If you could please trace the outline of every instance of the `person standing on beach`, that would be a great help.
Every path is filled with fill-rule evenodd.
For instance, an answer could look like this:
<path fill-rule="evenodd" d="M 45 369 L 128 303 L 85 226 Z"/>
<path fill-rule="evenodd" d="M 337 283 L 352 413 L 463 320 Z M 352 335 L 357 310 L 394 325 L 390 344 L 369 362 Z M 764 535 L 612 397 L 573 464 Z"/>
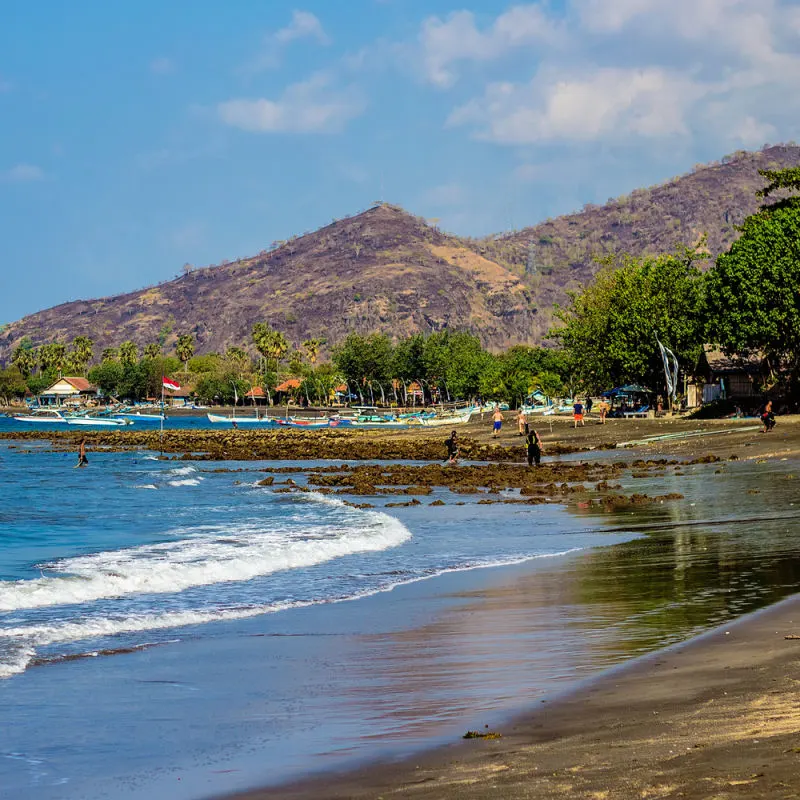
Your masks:
<path fill-rule="evenodd" d="M 493 416 L 493 438 L 497 438 L 500 432 L 504 418 L 503 414 L 498 405 L 495 405 Z"/>
<path fill-rule="evenodd" d="M 518 434 L 522 436 L 526 435 L 526 431 L 528 422 L 526 413 L 522 407 L 518 411 L 517 419 L 518 423 Z"/>
<path fill-rule="evenodd" d="M 579 400 L 575 402 L 573 407 L 574 413 L 574 427 L 577 429 L 579 422 L 581 426 L 585 426 L 583 410 L 584 412 L 584 408 Z"/>
<path fill-rule="evenodd" d="M 593 405 L 593 401 L 591 397 L 592 396 L 587 396 L 586 401 L 585 407 L 586 409 L 586 415 L 591 414 Z"/>
<path fill-rule="evenodd" d="M 774 415 L 772 402 L 770 399 L 766 404 L 760 416 L 761 421 L 764 427 L 763 433 L 770 432 L 775 426 L 775 417 Z"/>
<path fill-rule="evenodd" d="M 527 431 L 526 433 L 527 455 L 528 467 L 535 465 L 538 467 L 540 463 L 542 451 L 542 445 L 540 437 L 538 433 L 535 429 L 531 429 L 526 427 Z"/>
<path fill-rule="evenodd" d="M 85 438 L 81 440 L 78 451 L 78 462 L 75 468 L 88 466 L 88 460 L 86 454 L 86 440 Z"/>
<path fill-rule="evenodd" d="M 600 419 L 600 424 L 605 424 L 607 415 L 609 410 L 609 404 L 605 399 L 601 399 L 601 401 L 598 406 L 598 411 Z"/>
<path fill-rule="evenodd" d="M 458 460 L 459 450 L 457 440 L 457 432 L 453 430 L 449 438 L 445 440 L 445 443 L 448 455 L 448 465 L 455 465 Z"/>

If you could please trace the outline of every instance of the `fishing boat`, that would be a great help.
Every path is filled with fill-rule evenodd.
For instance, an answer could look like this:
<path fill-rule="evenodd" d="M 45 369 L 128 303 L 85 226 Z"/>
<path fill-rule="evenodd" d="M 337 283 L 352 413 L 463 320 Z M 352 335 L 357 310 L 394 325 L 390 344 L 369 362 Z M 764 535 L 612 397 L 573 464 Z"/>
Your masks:
<path fill-rule="evenodd" d="M 207 413 L 207 418 L 210 423 L 215 424 L 220 424 L 231 425 L 235 422 L 238 425 L 249 427 L 277 427 L 280 421 L 276 418 L 266 417 L 239 417 L 213 414 Z"/>
<path fill-rule="evenodd" d="M 291 417 L 287 419 L 278 419 L 277 424 L 282 427 L 309 430 L 326 428 L 330 427 L 331 422 L 328 418 L 321 419 L 317 418 L 311 419 L 303 419 Z"/>
<path fill-rule="evenodd" d="M 11 418 L 19 422 L 32 423 L 45 423 L 50 424 L 54 423 L 61 424 L 67 424 L 67 419 L 61 412 L 54 409 L 40 409 L 27 414 L 13 415 Z"/>
<path fill-rule="evenodd" d="M 458 410 L 448 414 L 440 415 L 430 418 L 420 418 L 418 424 L 428 427 L 434 427 L 451 425 L 456 424 L 464 424 L 468 422 L 477 409 L 474 407 L 469 407 L 465 409 Z"/>
<path fill-rule="evenodd" d="M 65 420 L 68 425 L 80 426 L 103 427 L 116 427 L 128 425 L 132 425 L 134 421 L 127 419 L 120 419 L 113 416 L 99 414 L 95 415 L 88 413 L 66 416 Z"/>

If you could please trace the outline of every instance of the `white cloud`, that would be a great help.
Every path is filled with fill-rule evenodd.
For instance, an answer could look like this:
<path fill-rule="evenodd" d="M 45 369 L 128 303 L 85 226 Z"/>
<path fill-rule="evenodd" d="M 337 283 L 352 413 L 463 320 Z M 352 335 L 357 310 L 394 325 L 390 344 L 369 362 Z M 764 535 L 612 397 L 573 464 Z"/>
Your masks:
<path fill-rule="evenodd" d="M 2 178 L 8 182 L 29 182 L 40 181 L 45 178 L 45 174 L 42 168 L 32 164 L 20 163 L 10 168 L 2 174 Z"/>
<path fill-rule="evenodd" d="M 288 87 L 279 99 L 273 100 L 264 98 L 248 99 L 233 99 L 219 104 L 217 108 L 219 117 L 225 124 L 251 132 L 272 133 L 328 133 L 340 131 L 349 120 L 361 114 L 364 109 L 364 102 L 359 92 L 353 88 L 337 89 L 331 86 L 330 78 L 323 74 L 318 74 L 307 81 L 294 84 Z"/>
<path fill-rule="evenodd" d="M 173 73 L 175 69 L 175 65 L 172 59 L 165 57 L 157 57 L 152 60 L 149 65 L 149 68 L 152 74 L 157 75 L 167 75 Z"/>
<path fill-rule="evenodd" d="M 424 205 L 436 207 L 449 207 L 461 205 L 468 198 L 465 189 L 458 183 L 451 182 L 432 187 L 423 193 L 421 200 Z"/>
<path fill-rule="evenodd" d="M 285 44 L 303 38 L 313 38 L 319 43 L 325 45 L 330 43 L 330 39 L 324 30 L 320 21 L 312 12 L 294 10 L 290 24 L 274 33 L 272 37 L 278 43 Z"/>
<path fill-rule="evenodd" d="M 547 72 L 539 75 L 523 87 L 507 83 L 489 84 L 482 98 L 471 101 L 453 112 L 448 121 L 451 126 L 470 124 L 476 125 L 479 137 L 506 144 L 527 144 L 555 140 L 594 140 L 607 134 L 655 137 L 686 133 L 685 108 L 694 98 L 695 90 L 685 78 L 659 69 L 629 69 L 605 68 L 588 75 L 567 79 Z"/>
<path fill-rule="evenodd" d="M 545 4 L 518 6 L 502 13 L 480 32 L 471 13 L 460 11 L 443 21 L 433 18 L 423 22 L 420 33 L 428 79 L 441 88 L 451 87 L 457 78 L 456 64 L 468 60 L 484 64 L 482 91 L 450 112 L 448 125 L 470 127 L 477 138 L 512 146 L 581 141 L 627 142 L 668 136 L 690 141 L 702 139 L 751 145 L 776 138 L 796 138 L 800 129 L 800 13 L 792 0 L 572 0 L 561 14 Z M 500 59 L 516 47 L 528 46 L 524 56 L 500 63 Z M 534 75 L 526 80 L 519 75 L 533 61 Z M 512 80 L 496 80 L 504 69 Z"/>
<path fill-rule="evenodd" d="M 319 19 L 311 12 L 294 10 L 290 24 L 265 36 L 263 47 L 260 53 L 239 70 L 244 74 L 254 74 L 274 68 L 279 65 L 284 50 L 294 42 L 311 39 L 320 45 L 329 45 L 332 41 L 325 31 Z"/>
<path fill-rule="evenodd" d="M 553 41 L 557 35 L 557 24 L 537 5 L 519 5 L 511 8 L 496 18 L 493 24 L 485 31 L 478 30 L 473 12 L 467 11 L 456 11 L 443 20 L 437 17 L 429 17 L 423 23 L 419 38 L 426 78 L 435 85 L 446 88 L 454 84 L 458 77 L 454 66 L 460 62 L 486 62 L 508 55 L 511 50 Z"/>

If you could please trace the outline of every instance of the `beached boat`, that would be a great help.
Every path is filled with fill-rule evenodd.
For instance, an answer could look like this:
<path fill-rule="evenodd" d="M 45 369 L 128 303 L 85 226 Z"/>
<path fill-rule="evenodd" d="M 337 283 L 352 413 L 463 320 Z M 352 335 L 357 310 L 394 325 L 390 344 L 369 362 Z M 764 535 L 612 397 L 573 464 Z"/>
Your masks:
<path fill-rule="evenodd" d="M 419 419 L 419 424 L 428 427 L 434 427 L 451 425 L 456 424 L 464 424 L 468 422 L 477 409 L 473 406 L 468 408 L 444 415 L 438 415 L 432 418 L 423 418 Z"/>
<path fill-rule="evenodd" d="M 330 427 L 331 420 L 327 419 L 302 419 L 289 417 L 289 419 L 281 419 L 277 420 L 278 426 L 307 430 L 320 429 Z"/>

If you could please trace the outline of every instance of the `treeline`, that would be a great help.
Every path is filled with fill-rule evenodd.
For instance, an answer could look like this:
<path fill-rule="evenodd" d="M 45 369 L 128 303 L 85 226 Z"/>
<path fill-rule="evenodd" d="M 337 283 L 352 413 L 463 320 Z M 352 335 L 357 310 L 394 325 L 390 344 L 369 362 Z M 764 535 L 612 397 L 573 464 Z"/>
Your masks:
<path fill-rule="evenodd" d="M 717 345 L 729 354 L 762 353 L 775 382 L 782 379 L 796 394 L 800 385 L 800 196 L 800 168 L 761 172 L 768 184 L 758 194 L 768 202 L 741 225 L 740 237 L 705 273 L 700 267 L 708 257 L 703 242 L 671 254 L 607 260 L 590 287 L 572 295 L 568 306 L 556 310 L 561 326 L 549 333 L 557 348 L 515 346 L 500 355 L 487 352 L 472 333 L 443 331 L 393 340 L 384 334 L 352 335 L 328 350 L 325 339 L 310 339 L 293 349 L 283 334 L 262 322 L 252 326 L 250 351 L 234 346 L 224 352 L 194 356 L 195 342 L 190 334 L 179 335 L 172 355 L 164 355 L 161 343 L 148 344 L 141 353 L 132 341 L 104 350 L 94 367 L 94 342 L 87 336 L 76 337 L 70 345 L 53 343 L 36 346 L 24 339 L 13 353 L 12 365 L 0 373 L 0 398 L 20 397 L 27 391 L 39 393 L 62 374 L 85 375 L 107 395 L 133 400 L 160 395 L 161 376 L 180 372 L 199 400 L 209 403 L 239 402 L 252 387 L 261 386 L 269 403 L 274 401 L 279 386 L 298 400 L 325 405 L 339 389 L 363 402 L 408 404 L 422 394 L 425 402 L 477 398 L 507 401 L 515 407 L 537 389 L 550 398 L 597 392 L 628 383 L 639 383 L 658 392 L 665 384 L 657 338 L 676 354 L 685 376 L 694 372 L 705 343 Z"/>
<path fill-rule="evenodd" d="M 693 374 L 705 343 L 716 345 L 731 356 L 758 353 L 764 357 L 770 385 L 779 382 L 796 394 L 800 372 L 800 199 L 800 167 L 776 171 L 761 171 L 768 183 L 758 194 L 763 198 L 778 197 L 745 220 L 740 229 L 740 238 L 704 273 L 699 267 L 708 257 L 702 239 L 697 246 L 670 254 L 633 259 L 625 256 L 607 261 L 590 287 L 571 296 L 570 304 L 556 312 L 563 326 L 551 333 L 569 355 L 576 382 L 586 391 L 592 392 L 635 381 L 655 390 L 664 387 L 664 371 L 656 339 L 674 351 L 685 374 Z"/>
<path fill-rule="evenodd" d="M 134 400 L 160 396 L 162 375 L 174 375 L 203 403 L 240 403 L 254 386 L 262 389 L 268 402 L 275 402 L 279 386 L 282 401 L 289 394 L 295 401 L 327 405 L 338 392 L 364 403 L 402 404 L 444 402 L 480 397 L 520 404 L 536 389 L 549 396 L 571 395 L 574 383 L 570 359 L 564 351 L 537 347 L 516 346 L 499 355 L 484 350 L 478 337 L 469 333 L 444 331 L 426 335 L 419 334 L 395 341 L 382 334 L 363 336 L 353 333 L 337 346 L 327 349 L 325 339 L 310 339 L 293 349 L 283 334 L 264 323 L 253 325 L 250 351 L 234 346 L 221 353 L 194 354 L 195 342 L 190 334 L 179 335 L 172 354 L 166 356 L 158 344 L 147 345 L 141 352 L 133 341 L 103 351 L 95 365 L 92 339 L 78 336 L 71 344 L 33 346 L 25 340 L 15 349 L 11 367 L 0 374 L 0 395 L 8 397 L 41 392 L 62 375 L 86 375 L 107 397 Z"/>

